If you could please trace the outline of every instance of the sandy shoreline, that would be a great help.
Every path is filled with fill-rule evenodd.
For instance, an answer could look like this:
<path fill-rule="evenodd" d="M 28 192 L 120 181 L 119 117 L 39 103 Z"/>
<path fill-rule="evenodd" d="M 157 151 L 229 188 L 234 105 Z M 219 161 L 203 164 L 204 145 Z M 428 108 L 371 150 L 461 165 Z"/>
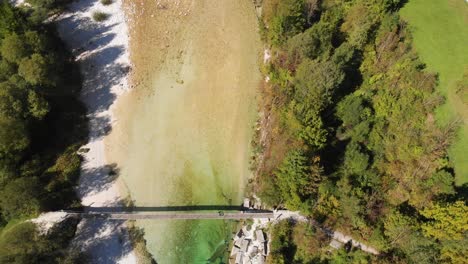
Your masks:
<path fill-rule="evenodd" d="M 81 100 L 87 105 L 90 131 L 88 143 L 81 148 L 88 150 L 83 156 L 84 160 L 77 192 L 84 206 L 114 206 L 119 205 L 126 194 L 116 177 L 118 168 L 116 164 L 109 164 L 106 158 L 106 149 L 104 141 L 116 121 L 115 117 L 112 112 L 117 99 L 129 89 L 127 77 L 130 69 L 128 28 L 122 0 L 115 0 L 111 5 L 103 6 L 98 0 L 82 0 L 71 3 L 68 8 L 56 21 L 61 38 L 65 41 L 80 65 L 83 77 L 83 88 L 81 94 Z M 76 247 L 90 255 L 92 263 L 136 263 L 137 259 L 129 240 L 125 223 L 93 220 L 82 220 L 79 224 L 76 237 L 72 242 L 72 247 Z M 91 15 L 96 11 L 100 11 L 110 15 L 105 22 L 94 22 Z"/>

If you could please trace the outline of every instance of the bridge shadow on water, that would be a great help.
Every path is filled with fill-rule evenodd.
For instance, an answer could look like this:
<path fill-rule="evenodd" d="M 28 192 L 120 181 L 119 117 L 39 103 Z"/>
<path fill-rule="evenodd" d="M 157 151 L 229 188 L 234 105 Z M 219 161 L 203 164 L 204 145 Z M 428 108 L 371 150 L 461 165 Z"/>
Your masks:
<path fill-rule="evenodd" d="M 242 206 L 228 205 L 188 205 L 184 206 L 182 205 L 180 206 L 143 206 L 121 207 L 99 207 L 85 206 L 81 209 L 85 212 L 90 212 L 88 213 L 97 212 L 104 212 L 108 213 L 113 212 L 113 213 L 122 212 L 185 212 L 183 211 L 190 212 L 188 211 L 196 212 L 200 212 L 204 211 L 208 212 L 213 211 L 240 211 L 262 213 L 262 212 L 267 213 L 272 211 L 260 209 L 250 209 Z"/>

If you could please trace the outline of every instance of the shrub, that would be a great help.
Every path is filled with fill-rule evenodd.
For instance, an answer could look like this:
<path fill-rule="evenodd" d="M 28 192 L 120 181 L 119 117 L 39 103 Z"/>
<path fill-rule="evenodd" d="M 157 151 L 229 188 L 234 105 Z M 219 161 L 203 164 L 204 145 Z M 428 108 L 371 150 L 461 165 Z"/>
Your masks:
<path fill-rule="evenodd" d="M 94 21 L 99 22 L 105 21 L 109 16 L 109 15 L 103 12 L 99 11 L 95 11 L 94 13 L 93 11 L 92 17 Z"/>
<path fill-rule="evenodd" d="M 101 3 L 102 4 L 106 6 L 109 5 L 113 3 L 113 0 L 102 0 L 100 1 Z"/>

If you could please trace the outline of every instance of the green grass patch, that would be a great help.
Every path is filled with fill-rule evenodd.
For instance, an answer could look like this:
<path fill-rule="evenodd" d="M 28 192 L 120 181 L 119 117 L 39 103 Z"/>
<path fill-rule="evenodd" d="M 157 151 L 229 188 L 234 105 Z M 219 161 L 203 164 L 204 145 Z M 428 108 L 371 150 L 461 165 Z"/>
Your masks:
<path fill-rule="evenodd" d="M 457 83 L 462 79 L 464 71 L 468 66 L 468 4 L 463 0 L 410 0 L 400 12 L 402 18 L 408 21 L 414 40 L 414 45 L 421 58 L 427 65 L 428 70 L 439 74 L 438 91 L 446 97 L 446 103 L 437 109 L 436 116 L 439 123 L 443 125 L 457 118 L 464 120 L 457 134 L 457 138 L 449 150 L 449 156 L 455 168 L 456 178 L 456 184 L 460 185 L 468 182 L 468 121 L 468 105 L 463 103 L 463 99 L 457 92 Z"/>
<path fill-rule="evenodd" d="M 95 11 L 94 13 L 93 11 L 92 17 L 94 21 L 99 22 L 105 21 L 109 16 L 108 14 L 100 11 Z"/>
<path fill-rule="evenodd" d="M 12 219 L 4 226 L 0 226 L 0 235 L 1 237 L 4 233 L 13 228 L 17 225 L 22 223 L 29 219 L 27 218 L 21 218 L 17 219 Z"/>

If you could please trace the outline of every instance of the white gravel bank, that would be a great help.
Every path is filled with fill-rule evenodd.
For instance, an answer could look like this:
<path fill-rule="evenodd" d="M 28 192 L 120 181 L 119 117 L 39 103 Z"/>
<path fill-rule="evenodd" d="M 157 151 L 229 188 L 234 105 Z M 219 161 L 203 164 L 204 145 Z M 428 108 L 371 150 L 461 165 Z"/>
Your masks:
<path fill-rule="evenodd" d="M 84 80 L 81 98 L 88 108 L 88 116 L 90 120 L 90 138 L 88 144 L 82 147 L 90 150 L 84 156 L 78 192 L 84 206 L 102 207 L 107 206 L 118 206 L 123 196 L 112 171 L 116 170 L 116 164 L 108 164 L 106 159 L 104 139 L 110 131 L 115 120 L 112 113 L 113 106 L 118 97 L 128 89 L 127 77 L 130 66 L 128 47 L 128 29 L 125 15 L 122 5 L 122 0 L 116 0 L 110 5 L 104 6 L 97 0 L 80 0 L 72 3 L 66 12 L 57 19 L 59 34 L 72 51 L 80 65 Z M 90 255 L 92 263 L 136 263 L 136 257 L 129 240 L 124 222 L 115 222 L 99 220 L 84 220 L 78 226 L 77 235 L 71 244 Z M 91 15 L 96 11 L 104 12 L 109 15 L 108 19 L 102 22 L 94 22 Z"/>

